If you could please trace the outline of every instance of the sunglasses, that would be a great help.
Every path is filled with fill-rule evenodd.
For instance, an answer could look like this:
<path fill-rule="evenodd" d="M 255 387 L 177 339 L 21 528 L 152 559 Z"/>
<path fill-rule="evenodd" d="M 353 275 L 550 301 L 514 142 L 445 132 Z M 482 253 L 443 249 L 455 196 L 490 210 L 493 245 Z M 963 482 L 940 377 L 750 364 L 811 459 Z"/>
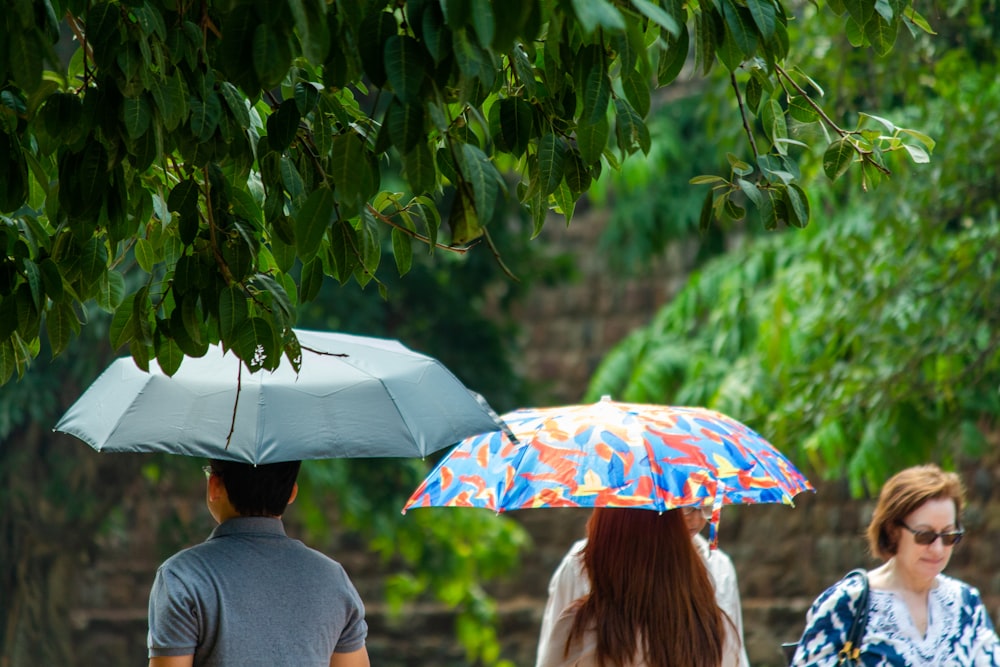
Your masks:
<path fill-rule="evenodd" d="M 703 518 L 710 521 L 713 514 L 713 509 L 711 506 L 704 505 L 700 506 L 687 506 L 682 508 L 685 516 L 693 515 L 699 512 L 703 517 Z"/>
<path fill-rule="evenodd" d="M 910 527 L 900 520 L 898 524 L 913 534 L 915 543 L 926 546 L 933 544 L 939 537 L 944 546 L 953 546 L 961 541 L 964 534 L 964 530 L 960 530 L 945 532 L 937 532 L 929 530 L 916 530 Z"/>

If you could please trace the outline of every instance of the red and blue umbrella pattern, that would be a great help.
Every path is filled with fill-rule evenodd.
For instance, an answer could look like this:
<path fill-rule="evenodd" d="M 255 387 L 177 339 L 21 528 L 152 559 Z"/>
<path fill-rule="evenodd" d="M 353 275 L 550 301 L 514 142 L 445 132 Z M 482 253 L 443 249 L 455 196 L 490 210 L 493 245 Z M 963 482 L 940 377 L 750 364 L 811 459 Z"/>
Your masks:
<path fill-rule="evenodd" d="M 477 507 L 501 512 L 529 508 L 560 507 L 630 507 L 663 511 L 688 506 L 713 505 L 713 539 L 720 509 L 723 504 L 792 503 L 798 493 L 815 489 L 791 461 L 751 428 L 717 411 L 704 408 L 618 402 L 605 398 L 597 403 L 516 410 L 501 416 L 517 440 L 499 430 L 462 439 L 432 470 L 405 504 L 403 511 L 421 507 Z"/>

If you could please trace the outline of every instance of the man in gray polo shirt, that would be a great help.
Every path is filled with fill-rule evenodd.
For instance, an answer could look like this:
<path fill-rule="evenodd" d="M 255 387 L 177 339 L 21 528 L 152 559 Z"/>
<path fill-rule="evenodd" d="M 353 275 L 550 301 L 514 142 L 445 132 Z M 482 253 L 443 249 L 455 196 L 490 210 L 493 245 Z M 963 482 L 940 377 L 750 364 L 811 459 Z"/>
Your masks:
<path fill-rule="evenodd" d="M 150 596 L 148 646 L 151 667 L 370 667 L 365 643 L 367 628 L 362 601 L 340 563 L 286 536 L 280 516 L 296 495 L 299 461 L 256 466 L 213 459 L 208 474 L 206 504 L 218 524 L 206 542 L 177 553 L 159 566 Z"/>

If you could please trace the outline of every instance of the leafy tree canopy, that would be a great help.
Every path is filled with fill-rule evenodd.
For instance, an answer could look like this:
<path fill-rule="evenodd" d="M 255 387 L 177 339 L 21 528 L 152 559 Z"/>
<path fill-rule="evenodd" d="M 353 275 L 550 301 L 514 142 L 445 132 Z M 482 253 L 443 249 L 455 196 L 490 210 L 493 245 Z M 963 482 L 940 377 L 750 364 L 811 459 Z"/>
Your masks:
<path fill-rule="evenodd" d="M 747 421 L 794 458 L 833 479 L 847 478 L 855 495 L 877 490 L 888 475 L 909 464 L 934 460 L 948 466 L 961 456 L 974 457 L 985 452 L 1000 414 L 1000 264 L 1000 209 L 996 200 L 998 139 L 992 129 L 1000 119 L 1000 55 L 995 36 L 998 26 L 982 19 L 996 15 L 996 4 L 981 1 L 935 25 L 941 35 L 885 68 L 866 62 L 836 61 L 852 91 L 860 80 L 893 77 L 901 94 L 893 97 L 870 87 L 884 109 L 944 135 L 932 165 L 921 165 L 919 178 L 896 179 L 873 200 L 834 183 L 811 190 L 826 223 L 794 234 L 760 236 L 706 264 L 648 326 L 634 332 L 603 361 L 587 394 L 592 398 L 608 393 L 627 400 L 710 405 Z"/>
<path fill-rule="evenodd" d="M 789 119 L 823 126 L 824 169 L 832 179 L 857 166 L 870 186 L 888 169 L 886 154 L 899 149 L 922 162 L 933 143 L 925 135 L 861 113 L 850 126 L 824 109 L 820 85 L 799 69 L 789 33 L 811 18 L 796 2 L 773 0 L 336 0 L 122 0 L 14 0 L 0 18 L 0 249 L 0 382 L 23 374 L 45 337 L 57 355 L 86 322 L 84 304 L 93 302 L 113 315 L 109 336 L 114 349 L 127 347 L 141 368 L 154 359 L 169 374 L 220 339 L 254 370 L 301 357 L 291 328 L 298 305 L 316 299 L 323 276 L 386 288 L 377 276 L 386 236 L 397 270 L 408 272 L 415 247 L 433 252 L 492 241 L 486 224 L 500 198 L 515 198 L 529 211 L 536 234 L 551 208 L 571 219 L 575 202 L 601 171 L 651 147 L 648 117 L 654 90 L 675 80 L 687 64 L 700 75 L 722 67 L 727 73 L 748 147 L 731 151 L 729 174 L 699 179 L 711 185 L 702 216 L 741 217 L 743 196 L 759 209 L 766 226 L 805 225 L 811 214 L 792 150 L 803 142 L 788 137 Z M 901 30 L 930 30 L 909 0 L 836 0 L 827 5 L 853 44 L 877 55 L 888 53 Z M 399 163 L 405 187 L 390 187 L 387 173 Z"/>

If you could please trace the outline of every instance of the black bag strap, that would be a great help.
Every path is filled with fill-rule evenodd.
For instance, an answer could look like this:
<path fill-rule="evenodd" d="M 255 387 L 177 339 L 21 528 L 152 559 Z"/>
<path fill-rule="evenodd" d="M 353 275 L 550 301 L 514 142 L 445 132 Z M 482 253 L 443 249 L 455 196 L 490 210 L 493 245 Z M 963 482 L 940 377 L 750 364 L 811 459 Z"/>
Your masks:
<path fill-rule="evenodd" d="M 854 576 L 860 577 L 862 584 L 861 594 L 856 602 L 853 621 L 844 645 L 838 653 L 838 664 L 852 664 L 860 659 L 860 647 L 867 624 L 869 612 L 869 586 L 867 573 L 865 569 L 858 568 L 845 575 L 844 579 Z"/>

